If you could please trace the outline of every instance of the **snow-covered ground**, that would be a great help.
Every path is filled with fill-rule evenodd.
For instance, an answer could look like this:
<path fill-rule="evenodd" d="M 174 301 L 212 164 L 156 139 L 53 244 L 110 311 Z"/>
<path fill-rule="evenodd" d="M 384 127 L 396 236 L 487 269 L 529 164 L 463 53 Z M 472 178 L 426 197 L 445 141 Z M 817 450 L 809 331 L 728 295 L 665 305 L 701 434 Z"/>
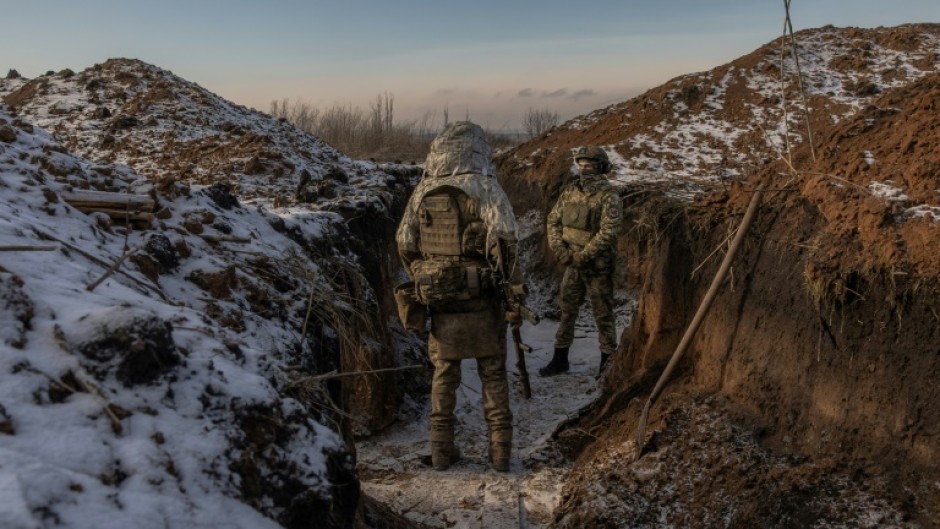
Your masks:
<path fill-rule="evenodd" d="M 413 402 L 401 411 L 398 424 L 382 435 L 358 444 L 358 465 L 364 493 L 376 498 L 407 517 L 436 528 L 471 529 L 544 528 L 550 520 L 570 464 L 551 452 L 547 441 L 557 426 L 598 396 L 597 375 L 599 359 L 596 331 L 588 324 L 579 323 L 570 355 L 571 369 L 567 374 L 549 378 L 538 377 L 537 370 L 551 359 L 556 322 L 544 319 L 538 326 L 523 325 L 522 340 L 534 348 L 526 357 L 533 397 L 528 401 L 521 396 L 511 337 L 507 335 L 507 357 L 514 428 L 513 453 L 509 473 L 499 473 L 490 469 L 487 462 L 488 446 L 476 361 L 464 360 L 461 387 L 458 392 L 456 441 L 463 458 L 446 472 L 435 471 L 426 463 L 430 452 L 428 437 L 429 401 Z M 582 311 L 582 322 L 587 308 L 586 304 Z"/>
<path fill-rule="evenodd" d="M 133 193 L 146 193 L 152 185 L 128 167 L 96 163 L 70 154 L 46 132 L 0 111 L 0 475 L 0 529 L 49 528 L 280 527 L 274 519 L 286 510 L 272 495 L 277 483 L 299 485 L 306 498 L 336 501 L 331 475 L 337 471 L 352 480 L 352 462 L 339 435 L 315 419 L 316 411 L 301 400 L 289 397 L 287 365 L 296 349 L 307 296 L 284 294 L 266 283 L 272 277 L 317 276 L 321 268 L 303 256 L 301 246 L 276 228 L 296 230 L 297 238 L 317 239 L 343 221 L 335 213 L 294 211 L 278 216 L 263 209 L 228 203 L 224 207 L 199 185 L 183 196 L 159 197 L 169 215 L 144 229 L 112 225 L 102 213 L 83 214 L 63 200 L 65 190 L 104 181 Z M 174 257 L 158 275 L 150 276 L 129 258 L 109 277 L 106 270 L 130 249 L 142 256 Z M 314 285 L 327 300 L 338 298 L 327 286 Z M 240 237 L 241 242 L 217 242 L 222 236 Z"/>
<path fill-rule="evenodd" d="M 825 115 L 837 123 L 851 118 L 870 105 L 878 94 L 916 82 L 940 69 L 940 32 L 934 24 L 907 28 L 843 29 L 828 27 L 801 31 L 794 37 L 798 63 L 794 58 L 789 38 L 776 41 L 747 56 L 709 71 L 683 75 L 638 97 L 575 118 L 558 126 L 551 134 L 555 137 L 576 130 L 578 135 L 568 135 L 572 142 L 588 141 L 592 137 L 604 137 L 613 168 L 613 180 L 625 184 L 675 183 L 675 187 L 666 191 L 671 197 L 691 199 L 696 193 L 726 179 L 737 179 L 761 167 L 767 160 L 779 158 L 795 145 L 804 144 L 812 134 L 816 145 L 822 140 L 808 128 L 808 122 Z M 905 217 L 929 216 L 936 219 L 937 204 L 911 205 Z M 523 167 L 535 164 L 546 152 L 536 147 L 520 162 Z M 877 163 L 873 156 L 864 157 L 869 164 Z"/>

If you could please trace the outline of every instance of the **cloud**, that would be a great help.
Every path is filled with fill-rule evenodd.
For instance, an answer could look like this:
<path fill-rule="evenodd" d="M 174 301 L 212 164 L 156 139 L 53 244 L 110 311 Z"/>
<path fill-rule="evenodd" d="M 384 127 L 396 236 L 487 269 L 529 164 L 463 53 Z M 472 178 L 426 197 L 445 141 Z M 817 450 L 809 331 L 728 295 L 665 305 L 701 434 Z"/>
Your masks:
<path fill-rule="evenodd" d="M 535 90 L 534 90 L 530 88 L 525 88 L 527 89 L 520 90 L 517 94 L 518 97 L 530 97 L 534 95 L 535 95 Z"/>
<path fill-rule="evenodd" d="M 571 96 L 572 100 L 577 100 L 584 97 L 589 97 L 597 95 L 595 91 L 591 89 L 584 89 L 574 92 Z"/>
<path fill-rule="evenodd" d="M 541 95 L 546 98 L 551 98 L 562 97 L 568 94 L 567 89 L 563 88 L 550 92 L 543 92 Z"/>

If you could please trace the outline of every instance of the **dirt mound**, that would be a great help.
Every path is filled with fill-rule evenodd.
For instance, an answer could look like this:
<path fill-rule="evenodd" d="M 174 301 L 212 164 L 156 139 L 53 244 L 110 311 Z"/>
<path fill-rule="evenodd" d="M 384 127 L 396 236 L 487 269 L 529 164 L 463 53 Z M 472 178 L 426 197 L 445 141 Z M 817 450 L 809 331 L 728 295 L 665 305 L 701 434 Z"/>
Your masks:
<path fill-rule="evenodd" d="M 20 79 L 0 81 L 0 96 L 13 112 L 48 130 L 70 151 L 92 160 L 125 164 L 156 182 L 181 182 L 201 184 L 229 183 L 240 196 L 248 198 L 267 198 L 279 205 L 293 204 L 303 174 L 309 185 L 328 180 L 336 189 L 333 195 L 314 201 L 326 207 L 340 208 L 349 205 L 351 195 L 359 193 L 359 184 L 385 181 L 389 177 L 371 165 L 352 161 L 322 141 L 281 120 L 227 101 L 194 83 L 184 80 L 161 68 L 133 59 L 111 59 L 72 75 L 45 76 L 28 81 Z M 341 179 L 334 178 L 336 174 L 346 175 Z"/>
<path fill-rule="evenodd" d="M 133 59 L 111 59 L 77 73 L 48 75 L 32 80 L 0 80 L 0 95 L 20 121 L 33 123 L 49 131 L 61 145 L 55 147 L 98 162 L 105 174 L 62 165 L 67 158 L 53 153 L 41 159 L 45 172 L 75 188 L 120 191 L 129 179 L 122 171 L 150 181 L 142 187 L 166 200 L 191 196 L 191 186 L 207 185 L 211 197 L 224 185 L 230 198 L 215 204 L 226 210 L 238 203 L 275 210 L 301 205 L 304 212 L 319 212 L 324 218 L 338 214 L 322 238 L 298 240 L 317 259 L 334 262 L 336 255 L 358 254 L 361 261 L 351 269 L 339 272 L 339 284 L 352 290 L 368 317 L 354 319 L 349 332 L 375 334 L 379 341 L 357 347 L 358 339 L 336 338 L 329 347 L 347 349 L 350 357 L 323 367 L 355 371 L 387 367 L 391 359 L 382 352 L 391 340 L 385 315 L 394 314 L 394 304 L 383 281 L 398 268 L 386 256 L 395 224 L 369 222 L 370 214 L 402 208 L 407 196 L 407 176 L 387 174 L 372 163 L 353 161 L 320 140 L 288 123 L 230 102 L 161 68 Z M 363 419 L 361 431 L 381 428 L 392 419 L 388 413 L 399 400 L 398 388 L 381 377 L 363 377 L 345 382 L 353 413 Z M 225 223 L 215 223 L 204 208 L 192 208 L 158 224 L 205 238 L 230 237 Z M 229 281 L 202 281 L 219 275 L 214 271 L 191 271 L 189 276 L 214 297 L 229 299 Z M 268 294 L 257 293 L 249 297 L 251 308 L 268 313 L 284 312 L 263 307 Z M 244 329 L 240 309 L 225 316 L 229 328 Z M 157 274 L 157 261 L 136 255 L 133 261 Z M 334 314 L 314 314 L 314 323 Z M 324 266 L 332 270 L 337 264 L 327 261 Z"/>
<path fill-rule="evenodd" d="M 639 307 L 604 382 L 604 397 L 555 437 L 579 459 L 554 522 L 557 527 L 716 527 L 937 527 L 939 499 L 940 415 L 937 411 L 940 339 L 936 301 L 940 295 L 940 222 L 937 47 L 940 25 L 912 25 L 895 28 L 806 30 L 797 36 L 809 114 L 804 113 L 794 63 L 784 61 L 785 83 L 780 82 L 780 40 L 712 71 L 680 77 L 627 102 L 573 120 L 501 157 L 499 167 L 517 208 L 545 211 L 571 170 L 570 149 L 586 143 L 602 143 L 611 155 L 628 216 L 619 249 L 631 266 L 627 281 L 639 292 Z M 744 210 L 760 182 L 769 190 L 724 286 L 649 422 L 652 436 L 640 461 L 630 463 L 638 413 L 707 289 Z"/>
<path fill-rule="evenodd" d="M 844 527 L 913 528 L 918 526 L 905 511 L 910 510 L 908 494 L 896 494 L 897 483 L 858 469 L 847 475 L 838 461 L 777 453 L 764 447 L 762 437 L 767 433 L 751 417 L 730 415 L 726 404 L 715 398 L 702 398 L 672 406 L 661 427 L 649 443 L 652 454 L 634 463 L 623 464 L 633 458 L 635 447 L 633 441 L 609 442 L 589 462 L 578 467 L 571 477 L 553 526 L 562 528 L 685 527 L 694 529 L 729 528 L 761 528 L 824 527 L 836 520 Z"/>
<path fill-rule="evenodd" d="M 853 119 L 822 130 L 819 161 L 814 164 L 802 149 L 794 160 L 798 167 L 809 166 L 801 191 L 816 206 L 827 221 L 825 238 L 817 241 L 820 251 L 817 255 L 822 266 L 854 270 L 864 274 L 886 271 L 902 276 L 937 278 L 940 274 L 940 239 L 937 222 L 940 218 L 940 121 L 936 118 L 940 104 L 940 74 L 934 73 L 904 87 L 889 91 L 874 100 Z"/>
<path fill-rule="evenodd" d="M 293 212 L 288 228 L 283 218 L 257 208 L 242 207 L 222 187 L 175 196 L 163 195 L 131 168 L 92 162 L 73 155 L 41 129 L 0 110 L 0 128 L 11 131 L 0 147 L 0 245 L 4 250 L 0 278 L 0 432 L 4 435 L 2 479 L 23 485 L 5 492 L 3 520 L 19 528 L 55 524 L 93 526 L 87 507 L 118 525 L 134 525 L 133 519 L 161 520 L 166 526 L 223 525 L 307 527 L 313 517 L 325 527 L 350 527 L 360 498 L 352 451 L 341 436 L 345 414 L 333 409 L 344 389 L 334 384 L 335 395 L 308 377 L 343 363 L 345 350 L 330 337 L 342 331 L 336 319 L 323 316 L 326 309 L 372 314 L 376 304 L 336 299 L 347 291 L 317 278 L 324 270 L 337 270 L 357 281 L 356 300 L 371 297 L 361 270 L 353 265 L 362 258 L 337 249 L 332 264 L 305 253 L 317 243 L 330 245 L 329 236 L 346 224 L 329 212 Z M 68 202 L 72 189 L 95 187 L 121 190 L 129 197 L 145 196 L 160 205 L 157 218 L 125 223 L 97 211 L 86 215 Z M 376 397 L 393 408 L 394 389 Z M 314 301 L 321 310 L 310 316 L 306 310 Z M 292 230 L 298 242 L 275 229 Z"/>
<path fill-rule="evenodd" d="M 497 158 L 499 173 L 508 176 L 506 186 L 540 193 L 517 193 L 514 199 L 521 210 L 542 209 L 571 171 L 571 149 L 584 144 L 604 145 L 612 159 L 616 180 L 625 183 L 669 181 L 672 194 L 685 196 L 727 180 L 752 175 L 777 158 L 787 145 L 803 144 L 807 141 L 806 121 L 817 130 L 854 115 L 880 93 L 909 84 L 938 70 L 937 44 L 940 40 L 940 24 L 918 24 L 889 28 L 865 29 L 828 27 L 796 33 L 800 59 L 799 70 L 787 47 L 781 73 L 781 51 L 785 41 L 777 39 L 752 53 L 710 71 L 681 76 L 632 99 L 571 120 Z M 809 117 L 804 110 L 801 94 L 806 93 Z M 874 89 L 858 93 L 861 85 L 873 85 Z"/>

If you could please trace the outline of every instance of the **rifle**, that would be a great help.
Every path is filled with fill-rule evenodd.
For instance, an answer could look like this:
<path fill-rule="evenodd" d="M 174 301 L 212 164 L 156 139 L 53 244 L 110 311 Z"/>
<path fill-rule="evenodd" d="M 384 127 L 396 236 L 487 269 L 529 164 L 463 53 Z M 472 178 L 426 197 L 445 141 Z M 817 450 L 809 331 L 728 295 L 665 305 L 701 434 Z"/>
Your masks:
<path fill-rule="evenodd" d="M 499 276 L 498 281 L 502 289 L 505 303 L 510 311 L 514 312 L 533 325 L 537 325 L 540 320 L 539 316 L 524 304 L 522 300 L 525 293 L 525 285 L 512 285 L 511 276 L 499 242 L 496 246 L 499 269 Z M 522 341 L 520 330 L 518 324 L 512 324 L 511 331 L 515 348 L 516 364 L 522 385 L 522 393 L 525 399 L 531 398 L 531 390 L 529 378 L 525 362 L 525 354 L 533 349 Z"/>

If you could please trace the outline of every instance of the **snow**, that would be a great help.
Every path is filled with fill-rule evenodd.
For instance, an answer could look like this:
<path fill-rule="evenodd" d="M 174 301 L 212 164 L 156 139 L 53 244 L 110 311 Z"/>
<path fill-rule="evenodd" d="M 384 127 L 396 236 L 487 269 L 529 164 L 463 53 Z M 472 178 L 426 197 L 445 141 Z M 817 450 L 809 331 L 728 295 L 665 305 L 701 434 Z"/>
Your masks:
<path fill-rule="evenodd" d="M 557 322 L 544 317 L 536 327 L 525 322 L 521 330 L 522 340 L 534 349 L 525 356 L 533 396 L 530 400 L 522 399 L 511 334 L 507 333 L 507 357 L 514 436 L 510 472 L 503 475 L 488 468 L 488 445 L 480 382 L 474 360 L 462 362 L 462 382 L 457 394 L 457 421 L 456 442 L 462 454 L 462 460 L 444 472 L 433 471 L 425 462 L 430 453 L 428 434 L 429 399 L 410 401 L 400 409 L 396 424 L 382 434 L 358 443 L 358 463 L 363 491 L 411 519 L 432 527 L 506 529 L 519 527 L 519 502 L 521 497 L 526 526 L 532 529 L 547 527 L 572 464 L 552 447 L 550 438 L 555 429 L 598 396 L 597 372 L 600 358 L 596 330 L 588 302 L 581 308 L 570 353 L 570 372 L 546 379 L 538 376 L 538 369 L 548 363 L 553 353 Z M 537 211 L 531 211 L 519 219 L 519 257 L 524 270 L 534 268 L 533 257 L 539 242 L 545 238 L 545 221 Z M 558 284 L 550 277 L 528 275 L 526 279 L 529 290 L 526 303 L 538 314 L 557 314 Z M 618 337 L 629 324 L 636 307 L 636 300 L 619 290 L 614 293 Z"/>
<path fill-rule="evenodd" d="M 507 334 L 507 368 L 510 378 L 511 409 L 514 417 L 513 455 L 510 462 L 510 472 L 503 474 L 489 469 L 487 461 L 488 445 L 485 420 L 482 413 L 481 387 L 474 360 L 463 361 L 461 386 L 458 391 L 456 443 L 461 451 L 462 459 L 445 472 L 434 471 L 421 460 L 429 455 L 428 422 L 429 402 L 415 403 L 400 414 L 397 424 L 387 432 L 358 444 L 359 466 L 364 492 L 384 502 L 407 517 L 432 527 L 507 529 L 518 529 L 518 503 L 521 496 L 528 528 L 546 527 L 559 500 L 561 489 L 571 463 L 565 462 L 549 448 L 549 437 L 556 427 L 596 398 L 598 389 L 596 377 L 599 357 L 595 330 L 579 322 L 570 354 L 571 369 L 569 373 L 549 378 L 538 377 L 537 370 L 551 359 L 557 322 L 544 320 L 536 327 L 525 322 L 521 330 L 523 340 L 534 349 L 525 356 L 533 396 L 529 401 L 521 397 L 511 338 Z"/>
<path fill-rule="evenodd" d="M 626 184 L 645 183 L 663 184 L 676 183 L 678 188 L 664 191 L 675 198 L 687 199 L 725 179 L 735 179 L 773 159 L 785 156 L 788 146 L 800 145 L 810 137 L 796 63 L 786 40 L 781 77 L 781 44 L 779 40 L 749 56 L 709 72 L 683 75 L 634 99 L 591 112 L 560 125 L 558 129 L 594 134 L 590 127 L 614 112 L 623 116 L 625 132 L 617 142 L 605 146 L 614 166 L 613 180 Z M 937 69 L 937 61 L 929 58 L 940 57 L 940 33 L 931 27 L 910 31 L 910 51 L 896 50 L 867 39 L 885 27 L 854 35 L 852 30 L 825 28 L 798 32 L 796 38 L 802 84 L 811 106 L 808 112 L 829 114 L 836 123 L 856 115 L 881 91 L 910 84 Z M 869 165 L 877 162 L 872 155 L 865 157 Z M 649 122 L 651 114 L 659 118 Z"/>
<path fill-rule="evenodd" d="M 889 181 L 883 183 L 881 182 L 874 181 L 870 183 L 868 188 L 872 195 L 876 197 L 883 198 L 887 201 L 892 202 L 894 201 L 901 202 L 909 201 L 910 199 L 903 191 L 903 190 L 895 186 L 893 182 Z"/>
<path fill-rule="evenodd" d="M 312 181 L 327 180 L 338 169 L 347 176 L 348 182 L 336 182 L 336 198 L 318 200 L 318 209 L 353 207 L 359 202 L 377 200 L 369 188 L 386 189 L 390 177 L 368 162 L 352 160 L 317 138 L 301 131 L 290 124 L 225 100 L 194 83 L 184 80 L 163 69 L 134 60 L 114 59 L 68 77 L 56 75 L 39 78 L 45 85 L 35 97 L 17 107 L 18 115 L 51 132 L 73 153 L 91 160 L 107 160 L 115 164 L 132 167 L 136 173 L 153 181 L 181 176 L 197 183 L 232 182 L 241 198 L 262 200 L 274 193 L 292 194 L 305 170 Z M 254 152 L 258 164 L 279 168 L 284 174 L 276 178 L 248 169 L 252 161 L 244 152 Z M 138 120 L 133 126 L 118 126 L 121 119 Z M 10 86 L 0 89 L 10 91 L 18 85 L 7 81 Z M 104 118 L 100 113 L 104 110 L 114 113 Z"/>
<path fill-rule="evenodd" d="M 935 33 L 925 32 L 920 34 L 925 41 L 920 49 L 925 51 L 906 52 L 881 46 L 874 42 L 857 39 L 843 39 L 838 29 L 833 28 L 801 33 L 797 41 L 799 60 L 799 71 L 802 75 L 804 89 L 807 95 L 820 94 L 849 107 L 842 119 L 853 115 L 867 104 L 867 99 L 856 94 L 851 89 L 863 82 L 872 84 L 878 92 L 907 84 L 929 72 L 915 67 L 914 63 L 925 58 L 927 52 L 940 47 L 940 39 Z M 780 94 L 780 78 L 753 73 L 748 81 L 749 87 L 769 98 Z M 783 65 L 788 83 L 794 83 L 798 68 L 787 45 Z M 866 65 L 865 69 L 854 69 L 837 66 L 837 62 L 860 56 Z M 770 56 L 754 70 L 760 71 L 768 64 L 780 65 L 779 47 L 775 56 Z"/>
<path fill-rule="evenodd" d="M 934 222 L 940 222 L 940 207 L 923 204 L 909 208 L 905 210 L 905 215 L 914 218 L 925 218 L 930 219 Z"/>
<path fill-rule="evenodd" d="M 259 113 L 228 102 L 161 69 L 133 61 L 68 77 L 46 76 L 50 89 L 18 110 L 18 115 L 54 133 L 18 128 L 14 143 L 0 143 L 0 245 L 54 245 L 55 252 L 0 252 L 0 422 L 14 433 L 0 433 L 0 527 L 278 527 L 273 520 L 239 500 L 242 477 L 231 469 L 245 444 L 235 411 L 251 405 L 271 406 L 284 416 L 307 415 L 304 403 L 280 396 L 286 365 L 298 342 L 296 314 L 305 300 L 279 298 L 283 322 L 252 313 L 242 292 L 217 300 L 185 278 L 233 269 L 239 281 L 254 281 L 253 258 L 264 257 L 272 268 L 291 269 L 327 300 L 332 292 L 320 269 L 285 232 L 313 240 L 344 234 L 342 209 L 384 211 L 391 179 L 368 162 L 350 160 L 321 141 Z M 509 474 L 488 471 L 479 381 L 473 361 L 464 362 L 464 382 L 458 394 L 459 441 L 464 459 L 447 472 L 433 472 L 420 461 L 427 452 L 427 401 L 405 405 L 394 428 L 358 447 L 364 490 L 412 518 L 434 527 L 518 527 L 516 511 L 521 497 L 530 528 L 547 526 L 570 467 L 547 443 L 555 428 L 598 395 L 596 332 L 583 311 L 572 352 L 572 372 L 548 380 L 536 376 L 551 354 L 555 323 L 523 327 L 523 338 L 536 349 L 527 357 L 534 397 L 521 400 L 513 378 L 514 454 Z M 671 105 L 671 117 L 617 144 L 606 145 L 617 184 L 683 180 L 707 183 L 738 174 L 753 154 L 740 147 L 747 134 L 758 133 L 780 153 L 788 141 L 803 142 L 801 103 L 789 97 L 786 123 L 782 109 L 751 104 L 743 125 L 728 118 L 730 88 L 742 78 L 749 89 L 768 99 L 780 95 L 780 77 L 763 73 L 780 60 L 773 50 L 751 70 L 729 67 L 714 80 L 697 73 L 674 80 L 665 100 L 645 103 Z M 159 178 L 182 176 L 191 182 L 232 181 L 243 207 L 224 212 L 194 184 L 191 194 L 164 198 L 174 215 L 162 231 L 174 242 L 185 241 L 193 252 L 175 271 L 152 281 L 128 263 L 91 293 L 85 288 L 126 250 L 145 244 L 147 233 L 103 229 L 94 218 L 50 197 L 80 186 L 108 182 L 131 193 L 146 193 Z M 830 65 L 853 54 L 859 45 L 821 31 L 800 39 L 800 66 L 808 94 L 822 94 L 841 105 L 836 121 L 855 115 L 869 100 L 854 93 L 861 83 L 871 83 L 873 92 L 908 83 L 926 73 L 913 65 L 926 57 L 866 44 L 868 74 Z M 80 347 L 112 329 L 148 317 L 169 323 L 182 365 L 150 384 L 126 387 L 112 374 L 93 373 Z M 283 445 L 264 449 L 297 468 L 303 485 L 313 492 L 328 490 L 326 453 L 343 448 L 340 437 L 324 424 L 307 419 L 291 425 L 291 438 Z M 168 90 L 166 97 L 149 100 L 148 124 L 111 132 L 123 149 L 104 148 L 105 131 L 113 120 L 96 116 L 113 102 L 105 89 L 89 88 L 88 81 L 96 77 L 127 101 Z M 204 159 L 251 136 L 282 155 L 287 173 L 277 178 L 248 171 L 249 157 L 220 153 L 217 166 Z M 180 219 L 211 212 L 236 235 L 251 241 L 240 245 L 215 244 L 185 232 Z M 276 207 L 272 196 L 292 194 L 304 169 L 313 181 L 335 183 L 333 195 L 302 206 Z M 870 183 L 871 194 L 900 205 L 904 217 L 940 220 L 940 206 L 916 205 L 891 181 Z M 709 87 L 700 110 L 693 113 L 679 91 L 691 81 Z M 551 309 L 555 294 L 542 277 L 529 299 L 541 313 Z M 188 144 L 198 155 L 179 175 L 166 158 L 180 154 L 173 144 Z M 622 104 L 575 118 L 561 127 L 585 130 Z M 541 217 L 521 218 L 525 238 L 541 237 Z M 242 315 L 243 330 L 220 325 L 212 312 Z M 654 480 L 664 470 L 657 464 L 632 469 L 638 480 Z M 0 97 L 21 88 L 28 80 L 0 80 Z M 620 296 L 618 326 L 622 329 L 634 304 Z M 792 94 L 796 67 L 788 55 L 783 62 Z M 938 51 L 938 35 L 924 32 L 925 49 Z M 598 505 L 619 503 L 616 496 L 600 493 Z M 330 257 L 355 268 L 355 256 L 334 255 Z M 15 122 L 0 106 L 0 126 Z M 266 498 L 261 506 L 269 516 L 277 511 Z M 624 158 L 616 149 L 629 148 L 640 153 Z M 347 178 L 330 180 L 337 167 Z M 65 176 L 51 178 L 49 167 Z M 691 197 L 695 185 L 680 191 Z"/>
<path fill-rule="evenodd" d="M 940 206 L 936 206 L 928 204 L 910 205 L 911 199 L 901 188 L 897 187 L 893 181 L 888 180 L 884 182 L 872 181 L 868 187 L 868 191 L 875 197 L 881 198 L 890 203 L 898 203 L 906 206 L 903 211 L 903 214 L 897 219 L 901 221 L 912 218 L 925 218 L 935 222 L 940 221 Z"/>
<path fill-rule="evenodd" d="M 195 185 L 190 195 L 163 199 L 173 214 L 162 232 L 175 240 L 185 239 L 193 254 L 175 271 L 152 282 L 128 263 L 90 292 L 85 289 L 128 249 L 143 246 L 150 232 L 101 229 L 94 216 L 82 214 L 57 197 L 72 184 L 95 181 L 97 163 L 67 153 L 46 131 L 17 129 L 14 143 L 0 143 L 0 245 L 56 246 L 56 251 L 0 251 L 0 422 L 7 422 L 12 433 L 0 434 L 0 528 L 72 527 L 120 528 L 211 527 L 262 528 L 280 525 L 241 501 L 240 476 L 230 467 L 245 447 L 237 413 L 252 405 L 272 406 L 283 417 L 307 413 L 299 402 L 281 397 L 278 386 L 285 378 L 283 363 L 296 345 L 298 322 L 266 319 L 242 309 L 245 302 L 236 295 L 230 299 L 214 299 L 186 278 L 195 271 L 206 273 L 233 267 L 243 276 L 253 258 L 261 256 L 280 264 L 302 255 L 299 245 L 272 227 L 272 220 L 282 218 L 309 240 L 336 232 L 342 218 L 328 211 L 292 209 L 280 217 L 261 205 L 222 210 Z M 134 321 L 153 317 L 170 325 L 181 365 L 148 384 L 126 385 L 108 367 L 82 355 L 82 346 Z M 267 457 L 284 460 L 298 470 L 294 474 L 311 492 L 329 494 L 325 453 L 344 450 L 337 433 L 310 419 L 291 423 L 288 443 L 263 449 Z M 212 212 L 217 222 L 205 228 L 209 233 L 221 222 L 251 241 L 234 249 L 188 234 L 180 225 L 185 215 Z M 206 314 L 210 305 L 220 306 L 223 313 L 243 312 L 244 332 L 222 327 Z M 131 169 L 111 165 L 114 183 L 129 188 L 143 177 Z M 66 177 L 52 178 L 42 167 L 42 159 L 62 168 Z M 59 108 L 76 104 L 72 94 L 54 100 Z M 0 109 L 0 126 L 15 120 Z M 359 198 L 379 200 L 372 194 L 360 193 Z M 316 273 L 316 266 L 307 260 L 308 273 Z M 286 299 L 285 307 L 306 301 Z"/>

